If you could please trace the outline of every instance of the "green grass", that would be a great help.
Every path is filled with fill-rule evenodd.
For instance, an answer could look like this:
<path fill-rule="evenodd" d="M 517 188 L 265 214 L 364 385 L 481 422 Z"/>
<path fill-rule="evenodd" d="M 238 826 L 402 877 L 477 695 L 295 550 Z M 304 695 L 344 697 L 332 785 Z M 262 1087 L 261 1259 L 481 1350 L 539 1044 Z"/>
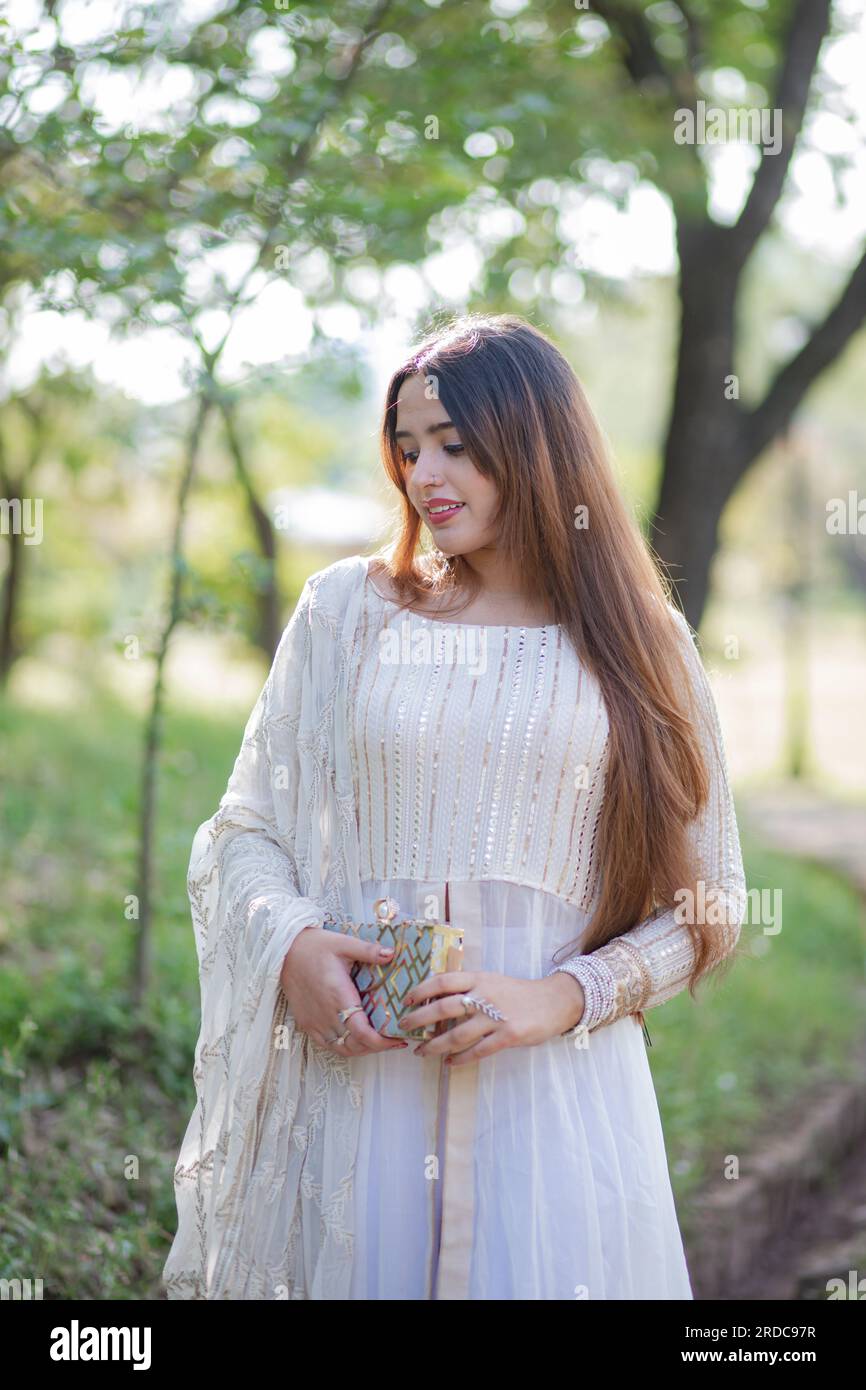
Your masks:
<path fill-rule="evenodd" d="M 177 713 L 167 715 L 160 781 L 154 950 L 154 988 L 143 1028 L 131 1019 L 127 998 L 136 923 L 125 918 L 125 898 L 134 891 L 140 733 L 136 720 L 113 700 L 95 695 L 91 708 L 60 717 L 54 712 L 0 706 L 0 817 L 7 830 L 0 852 L 4 896 L 0 912 L 0 1275 L 43 1279 L 46 1299 L 142 1299 L 161 1297 L 159 1277 L 176 1222 L 171 1172 L 194 1101 L 192 1062 L 199 1021 L 199 993 L 185 878 L 193 832 L 218 804 L 238 749 L 244 720 L 218 725 Z M 648 1015 L 652 1062 L 681 1220 L 688 1223 L 688 1197 L 728 1153 L 742 1156 L 808 1082 L 849 1073 L 852 1041 L 858 1038 L 865 986 L 859 899 L 835 876 L 746 844 L 749 885 L 783 889 L 784 927 L 775 938 L 745 927 L 740 961 L 720 987 L 704 987 L 698 1007 L 684 994 Z"/>
<path fill-rule="evenodd" d="M 750 920 L 744 924 L 733 967 L 727 977 L 698 986 L 698 1004 L 684 992 L 647 1016 L 653 1044 L 650 1057 L 662 1118 L 673 1184 L 684 1232 L 691 1226 L 690 1198 L 709 1174 L 722 1175 L 728 1155 L 739 1156 L 741 1177 L 746 1175 L 755 1138 L 773 1134 L 775 1122 L 808 1090 L 813 1094 L 826 1080 L 859 1074 L 866 986 L 863 903 L 847 882 L 834 872 L 772 852 L 743 837 L 748 888 L 782 890 L 782 930 L 772 936 Z"/>
<path fill-rule="evenodd" d="M 134 893 L 140 732 L 131 716 L 109 700 L 96 700 L 88 711 L 70 716 L 6 708 L 0 711 L 0 739 L 5 750 L 0 815 L 7 830 L 0 852 L 0 872 L 6 889 L 0 915 L 0 1072 L 0 1268 L 7 1277 L 43 1278 L 45 1298 L 117 1299 L 160 1297 L 159 1275 L 176 1222 L 171 1172 L 195 1098 L 191 1072 L 200 1007 L 194 945 L 184 884 L 193 831 L 217 807 L 239 746 L 243 727 L 215 726 L 175 714 L 166 720 L 166 754 L 161 765 L 154 943 L 154 986 L 143 1028 L 131 1016 L 127 996 L 136 924 L 125 917 L 127 895 Z"/>

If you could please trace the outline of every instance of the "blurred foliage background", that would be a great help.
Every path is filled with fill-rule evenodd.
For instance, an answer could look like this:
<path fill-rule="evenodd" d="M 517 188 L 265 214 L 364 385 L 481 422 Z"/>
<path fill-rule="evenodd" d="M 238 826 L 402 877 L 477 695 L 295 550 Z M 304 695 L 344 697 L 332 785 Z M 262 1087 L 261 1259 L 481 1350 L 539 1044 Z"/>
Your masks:
<path fill-rule="evenodd" d="M 0 667 L 2 686 L 0 1033 L 2 1037 L 0 1273 L 44 1278 L 47 1298 L 160 1297 L 159 1274 L 175 1224 L 171 1172 L 190 1109 L 199 995 L 184 876 L 194 829 L 218 804 L 272 650 L 308 574 L 387 537 L 394 506 L 377 457 L 384 382 L 419 332 L 461 310 L 519 311 L 555 338 L 575 367 L 605 429 L 623 488 L 674 581 L 712 672 L 741 814 L 750 885 L 783 890 L 786 927 L 778 938 L 744 928 L 746 963 L 703 1011 L 678 997 L 653 1021 L 653 1066 L 683 1222 L 721 1152 L 749 1149 L 809 1081 L 849 1074 L 865 1001 L 862 905 L 848 877 L 772 850 L 748 810 L 750 792 L 807 793 L 828 815 L 863 804 L 866 752 L 858 731 L 866 685 L 866 465 L 862 445 L 866 294 L 864 38 L 860 0 L 705 0 L 576 4 L 560 0 L 339 0 L 326 4 L 27 0 L 0 18 Z M 744 108 L 779 116 L 779 149 L 735 138 L 679 143 L 676 123 L 702 106 L 731 117 Z"/>

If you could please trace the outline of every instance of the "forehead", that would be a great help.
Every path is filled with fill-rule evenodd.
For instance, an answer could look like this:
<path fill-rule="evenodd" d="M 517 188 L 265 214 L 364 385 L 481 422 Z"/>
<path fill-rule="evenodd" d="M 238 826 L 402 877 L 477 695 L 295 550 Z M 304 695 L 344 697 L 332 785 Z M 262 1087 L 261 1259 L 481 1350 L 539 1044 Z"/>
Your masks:
<path fill-rule="evenodd" d="M 409 413 L 428 416 L 437 420 L 446 420 L 448 414 L 439 399 L 435 375 L 431 373 L 417 373 L 412 377 L 407 377 L 398 391 L 398 412 Z"/>

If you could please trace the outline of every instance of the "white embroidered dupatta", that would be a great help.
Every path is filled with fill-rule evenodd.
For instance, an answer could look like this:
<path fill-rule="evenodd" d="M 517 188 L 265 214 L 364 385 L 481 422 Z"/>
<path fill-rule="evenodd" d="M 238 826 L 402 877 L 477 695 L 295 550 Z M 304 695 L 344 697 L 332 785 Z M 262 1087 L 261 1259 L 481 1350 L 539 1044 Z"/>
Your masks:
<path fill-rule="evenodd" d="M 355 1160 L 360 1120 L 361 1089 L 351 1079 L 351 1064 L 296 1030 L 278 981 L 286 953 L 299 932 L 331 911 L 364 920 L 347 725 L 346 675 L 367 571 L 367 559 L 355 555 L 309 577 L 283 636 L 267 679 L 247 724 L 241 749 L 218 811 L 195 833 L 188 878 L 201 986 L 201 1026 L 193 1067 L 197 1102 L 182 1144 L 174 1176 L 179 1227 L 162 1274 L 168 1299 L 347 1299 L 351 1275 Z"/>

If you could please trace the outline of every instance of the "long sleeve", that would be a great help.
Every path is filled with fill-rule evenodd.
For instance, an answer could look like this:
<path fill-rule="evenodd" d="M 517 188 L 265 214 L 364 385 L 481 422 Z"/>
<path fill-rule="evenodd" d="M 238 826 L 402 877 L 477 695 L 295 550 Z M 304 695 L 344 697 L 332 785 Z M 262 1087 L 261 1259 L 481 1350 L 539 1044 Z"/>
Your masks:
<path fill-rule="evenodd" d="M 583 986 L 587 1005 L 579 1025 L 591 1032 L 628 1014 L 643 1012 L 669 1000 L 687 987 L 695 961 L 695 947 L 686 922 L 689 903 L 685 900 L 677 906 L 652 913 L 648 918 L 591 953 L 575 956 L 555 967 L 573 975 Z M 687 662 L 695 693 L 699 732 L 709 773 L 709 795 L 702 810 L 689 826 L 689 837 L 696 858 L 699 895 L 694 910 L 705 913 L 704 920 L 718 932 L 718 960 L 732 953 L 738 941 L 747 901 L 740 842 L 718 713 L 710 685 L 686 621 L 672 609 L 686 644 Z"/>

